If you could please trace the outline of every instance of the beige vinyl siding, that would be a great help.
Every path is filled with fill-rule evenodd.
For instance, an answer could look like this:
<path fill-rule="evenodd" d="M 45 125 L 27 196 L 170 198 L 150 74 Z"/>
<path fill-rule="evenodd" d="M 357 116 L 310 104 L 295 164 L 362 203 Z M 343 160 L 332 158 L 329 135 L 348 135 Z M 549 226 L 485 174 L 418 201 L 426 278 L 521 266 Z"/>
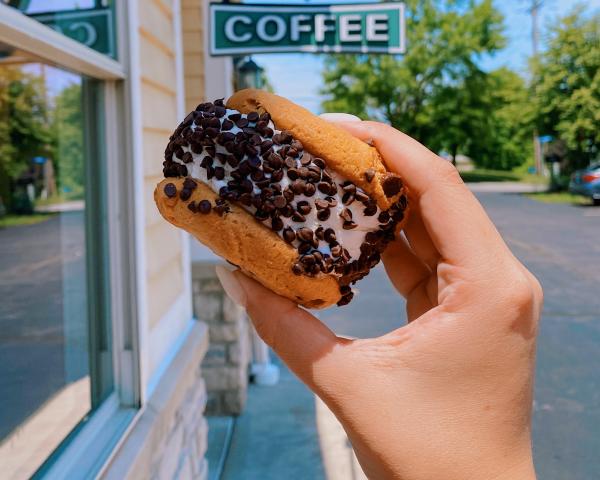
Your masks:
<path fill-rule="evenodd" d="M 144 187 L 146 206 L 145 211 L 146 269 L 149 324 L 151 328 L 155 326 L 184 291 L 181 236 L 180 231 L 161 219 L 154 204 L 153 189 L 162 176 L 163 153 L 169 137 L 180 119 L 177 118 L 177 87 L 175 57 L 175 44 L 172 3 L 167 0 L 146 0 L 138 3 L 139 11 L 140 79 L 143 134 Z"/>
<path fill-rule="evenodd" d="M 185 105 L 186 111 L 191 111 L 200 103 L 205 101 L 204 95 L 205 89 L 204 64 L 204 54 L 205 56 L 202 10 L 202 0 L 182 0 L 182 23 L 184 55 Z"/>

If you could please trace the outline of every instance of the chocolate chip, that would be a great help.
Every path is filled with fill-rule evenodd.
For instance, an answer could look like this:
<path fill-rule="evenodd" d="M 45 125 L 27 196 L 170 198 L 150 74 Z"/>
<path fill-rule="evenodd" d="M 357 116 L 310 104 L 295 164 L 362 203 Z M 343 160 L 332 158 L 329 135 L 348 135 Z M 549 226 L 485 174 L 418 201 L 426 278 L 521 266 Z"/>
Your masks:
<path fill-rule="evenodd" d="M 206 148 L 205 149 L 206 153 L 210 155 L 212 157 L 214 157 L 216 153 L 216 149 L 214 146 L 208 145 L 204 147 Z"/>
<path fill-rule="evenodd" d="M 196 181 L 189 177 L 185 179 L 183 183 L 183 187 L 186 188 L 193 190 L 198 187 Z"/>
<path fill-rule="evenodd" d="M 247 127 L 249 122 L 247 118 L 242 118 L 244 117 L 240 118 L 234 123 L 240 128 L 244 128 Z"/>
<path fill-rule="evenodd" d="M 376 214 L 377 212 L 377 206 L 372 204 L 370 205 L 369 205 L 363 210 L 363 214 L 366 216 L 372 216 Z"/>
<path fill-rule="evenodd" d="M 316 208 L 320 210 L 324 209 L 328 209 L 330 206 L 328 202 L 326 200 L 318 198 L 318 199 L 315 200 L 315 204 Z"/>
<path fill-rule="evenodd" d="M 353 203 L 355 199 L 355 195 L 353 193 L 347 192 L 342 196 L 342 204 L 347 205 L 349 205 Z"/>
<path fill-rule="evenodd" d="M 271 182 L 279 182 L 283 179 L 283 175 L 284 175 L 283 169 L 279 169 L 275 171 L 274 171 L 271 176 Z"/>
<path fill-rule="evenodd" d="M 175 185 L 172 183 L 167 183 L 164 187 L 164 191 L 165 195 L 169 198 L 173 198 L 177 193 L 177 189 Z"/>
<path fill-rule="evenodd" d="M 384 211 L 380 213 L 378 217 L 378 221 L 383 224 L 387 223 L 389 221 L 390 217 L 389 213 L 386 211 Z"/>
<path fill-rule="evenodd" d="M 220 134 L 219 129 L 210 127 L 204 130 L 207 137 L 211 138 L 215 138 Z"/>
<path fill-rule="evenodd" d="M 283 229 L 284 225 L 282 220 L 278 217 L 274 217 L 271 221 L 271 226 L 272 230 L 277 231 L 279 231 Z"/>
<path fill-rule="evenodd" d="M 221 106 L 215 106 L 214 112 L 216 117 L 221 118 L 219 117 L 223 117 L 226 113 L 226 108 L 225 108 Z"/>
<path fill-rule="evenodd" d="M 386 173 L 382 181 L 382 186 L 384 193 L 388 198 L 392 197 L 400 192 L 402 188 L 403 184 L 399 176 L 393 173 Z"/>
<path fill-rule="evenodd" d="M 303 215 L 307 215 L 309 214 L 311 210 L 311 206 L 310 205 L 307 201 L 303 200 L 296 204 L 296 209 Z"/>
<path fill-rule="evenodd" d="M 257 210 L 254 215 L 256 219 L 260 220 L 261 221 L 267 220 L 269 217 L 268 213 L 261 210 Z"/>
<path fill-rule="evenodd" d="M 192 190 L 187 188 L 183 188 L 180 193 L 180 198 L 185 201 L 186 201 L 191 197 L 192 191 Z"/>
<path fill-rule="evenodd" d="M 194 213 L 196 213 L 197 209 L 196 203 L 195 201 L 191 201 L 187 206 L 188 209 Z"/>
<path fill-rule="evenodd" d="M 306 218 L 301 214 L 297 212 L 295 212 L 291 217 L 293 221 L 298 222 L 305 222 L 306 220 Z"/>
<path fill-rule="evenodd" d="M 287 173 L 288 178 L 291 180 L 295 180 L 299 178 L 299 174 L 297 169 L 295 168 L 288 168 Z"/>
<path fill-rule="evenodd" d="M 300 262 L 304 264 L 305 265 L 312 265 L 315 263 L 315 259 L 313 255 L 311 254 L 306 254 L 300 258 Z"/>
<path fill-rule="evenodd" d="M 313 241 L 313 237 L 314 233 L 311 229 L 306 227 L 303 227 L 298 230 L 297 229 L 296 235 L 298 239 L 304 242 L 310 243 Z"/>
<path fill-rule="evenodd" d="M 283 208 L 287 205 L 287 201 L 285 197 L 283 196 L 278 196 L 274 198 L 273 202 L 276 208 L 277 207 L 279 209 Z"/>
<path fill-rule="evenodd" d="M 344 208 L 340 213 L 339 215 L 343 220 L 347 222 L 352 221 L 352 213 L 348 208 Z"/>
<path fill-rule="evenodd" d="M 316 190 L 315 184 L 307 183 L 304 190 L 304 195 L 307 197 L 311 197 L 315 194 Z"/>
<path fill-rule="evenodd" d="M 335 246 L 331 247 L 331 252 L 334 257 L 339 257 L 341 256 L 343 251 L 341 245 L 337 244 Z"/>
<path fill-rule="evenodd" d="M 222 121 L 221 130 L 226 131 L 228 131 L 232 129 L 234 125 L 235 124 L 231 121 L 232 120 L 226 119 Z"/>
<path fill-rule="evenodd" d="M 250 206 L 252 203 L 252 197 L 251 193 L 247 192 L 240 195 L 239 200 L 242 204 L 246 206 Z"/>
<path fill-rule="evenodd" d="M 242 115 L 239 113 L 233 113 L 228 116 L 228 117 L 231 121 L 236 122 L 240 119 L 241 119 Z"/>
<path fill-rule="evenodd" d="M 273 142 L 269 140 L 266 140 L 262 141 L 261 139 L 260 148 L 261 154 L 264 154 L 273 147 Z"/>
<path fill-rule="evenodd" d="M 324 238 L 324 228 L 321 226 L 320 226 L 315 229 L 315 237 L 320 240 L 323 240 Z"/>
<path fill-rule="evenodd" d="M 355 228 L 358 226 L 355 222 L 351 221 L 345 221 L 343 224 L 343 229 L 346 230 L 350 230 Z"/>
<path fill-rule="evenodd" d="M 324 231 L 324 240 L 329 243 L 336 241 L 336 237 L 335 232 L 332 228 L 329 228 Z"/>
<path fill-rule="evenodd" d="M 299 263 L 295 263 L 292 267 L 292 270 L 294 274 L 298 275 L 302 275 L 305 271 L 304 267 Z"/>
<path fill-rule="evenodd" d="M 342 187 L 342 188 L 344 192 L 354 194 L 356 191 L 356 187 L 354 184 L 345 182 L 347 183 Z"/>
<path fill-rule="evenodd" d="M 268 157 L 268 159 L 269 165 L 275 169 L 281 168 L 283 166 L 284 162 L 283 158 L 279 155 L 276 153 L 271 153 Z"/>
<path fill-rule="evenodd" d="M 291 227 L 285 227 L 283 231 L 283 238 L 287 243 L 291 243 L 296 239 L 296 235 L 294 231 Z"/>
<path fill-rule="evenodd" d="M 248 165 L 252 168 L 256 169 L 260 167 L 261 165 L 261 161 L 259 157 L 257 156 L 250 156 L 247 161 L 248 161 Z"/>
<path fill-rule="evenodd" d="M 363 191 L 359 189 L 358 188 L 355 194 L 355 198 L 360 201 L 364 203 L 369 201 L 370 199 L 370 197 Z"/>
<path fill-rule="evenodd" d="M 190 148 L 192 152 L 192 153 L 199 154 L 202 152 L 202 145 L 199 143 L 195 142 L 191 142 L 190 144 Z"/>
<path fill-rule="evenodd" d="M 259 119 L 259 114 L 255 111 L 254 111 L 247 114 L 247 118 L 249 122 L 257 122 Z"/>
<path fill-rule="evenodd" d="M 318 158 L 314 158 L 312 161 L 315 165 L 322 169 L 324 169 L 326 168 L 326 164 L 324 160 L 320 158 L 316 157 Z"/>
<path fill-rule="evenodd" d="M 264 178 L 264 174 L 262 170 L 255 170 L 251 173 L 250 177 L 253 181 L 257 182 L 263 180 Z"/>
<path fill-rule="evenodd" d="M 215 167 L 214 171 L 214 175 L 217 180 L 223 180 L 225 176 L 225 172 L 224 168 L 220 167 Z"/>
<path fill-rule="evenodd" d="M 235 140 L 235 136 L 233 133 L 229 132 L 225 131 L 227 132 L 221 132 L 217 137 L 217 142 L 222 145 L 224 145 Z"/>
<path fill-rule="evenodd" d="M 185 152 L 182 157 L 181 160 L 185 163 L 191 163 L 193 160 L 193 155 L 189 152 Z"/>
<path fill-rule="evenodd" d="M 300 243 L 300 245 L 298 247 L 298 253 L 302 255 L 308 253 L 312 249 L 312 245 L 309 243 Z"/>
<path fill-rule="evenodd" d="M 317 186 L 319 191 L 325 194 L 329 194 L 331 190 L 331 186 L 329 183 L 325 182 L 319 182 Z"/>
<path fill-rule="evenodd" d="M 373 179 L 376 173 L 375 169 L 371 168 L 369 168 L 364 172 L 364 176 L 366 180 L 368 183 L 372 182 Z"/>
<path fill-rule="evenodd" d="M 330 215 L 331 212 L 330 212 L 329 208 L 325 208 L 327 209 L 320 210 L 317 212 L 317 216 L 318 220 L 323 221 L 325 221 L 329 219 Z"/>

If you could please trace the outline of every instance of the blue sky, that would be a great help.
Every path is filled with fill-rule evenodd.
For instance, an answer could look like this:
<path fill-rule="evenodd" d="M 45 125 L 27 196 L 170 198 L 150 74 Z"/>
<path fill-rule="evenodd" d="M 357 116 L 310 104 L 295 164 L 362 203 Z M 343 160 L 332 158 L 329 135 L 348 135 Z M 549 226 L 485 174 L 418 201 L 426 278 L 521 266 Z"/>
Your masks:
<path fill-rule="evenodd" d="M 319 93 L 321 86 L 322 59 L 319 55 L 305 54 L 263 54 L 252 57 L 265 68 L 276 92 L 298 103 L 315 112 L 319 112 L 322 97 Z M 495 0 L 495 4 L 505 17 L 505 31 L 508 38 L 508 47 L 493 57 L 484 59 L 483 67 L 490 70 L 504 65 L 524 73 L 527 63 L 527 59 L 531 52 L 531 22 L 526 6 L 528 2 L 524 0 Z M 546 0 L 541 12 L 540 23 L 542 35 L 548 25 L 554 22 L 556 18 L 565 15 L 576 5 L 583 2 L 574 0 Z M 586 0 L 587 12 L 600 11 L 600 0 Z M 308 1 L 303 4 L 334 3 L 353 3 L 349 0 L 341 1 L 330 0 L 326 2 Z M 280 0 L 262 0 L 253 3 L 288 3 Z"/>

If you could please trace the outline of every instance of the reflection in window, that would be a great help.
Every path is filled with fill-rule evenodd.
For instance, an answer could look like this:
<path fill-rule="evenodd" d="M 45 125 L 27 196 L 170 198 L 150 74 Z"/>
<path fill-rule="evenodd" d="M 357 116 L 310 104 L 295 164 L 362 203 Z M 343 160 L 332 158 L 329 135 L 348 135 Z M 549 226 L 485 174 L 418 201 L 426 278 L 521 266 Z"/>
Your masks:
<path fill-rule="evenodd" d="M 86 180 L 93 168 L 86 140 L 95 126 L 87 113 L 92 107 L 87 99 L 93 96 L 94 82 L 58 68 L 40 63 L 27 53 L 0 44 L 0 398 L 0 462 L 4 478 L 29 477 L 102 398 L 112 390 L 112 380 L 106 372 L 112 370 L 106 363 L 110 348 L 107 320 L 99 311 L 101 288 L 91 290 L 102 267 L 96 268 L 99 239 L 92 235 L 96 210 L 92 194 L 97 187 Z"/>

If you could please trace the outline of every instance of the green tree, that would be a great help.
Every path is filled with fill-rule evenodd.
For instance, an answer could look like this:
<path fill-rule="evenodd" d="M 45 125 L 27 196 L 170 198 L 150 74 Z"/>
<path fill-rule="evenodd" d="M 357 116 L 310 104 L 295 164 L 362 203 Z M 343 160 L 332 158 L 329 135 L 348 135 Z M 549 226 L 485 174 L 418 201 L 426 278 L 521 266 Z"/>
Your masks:
<path fill-rule="evenodd" d="M 471 135 L 465 142 L 465 152 L 479 167 L 508 170 L 522 164 L 533 155 L 531 140 L 533 111 L 530 105 L 528 90 L 523 79 L 516 73 L 506 68 L 501 68 L 482 76 L 482 81 L 474 85 L 467 84 L 464 90 L 476 98 L 467 110 Z"/>
<path fill-rule="evenodd" d="M 343 111 L 388 122 L 434 149 L 448 148 L 457 152 L 463 150 L 466 142 L 472 135 L 473 111 L 466 112 L 466 107 L 479 101 L 463 89 L 470 84 L 484 82 L 478 62 L 481 56 L 495 52 L 504 46 L 502 15 L 494 8 L 491 0 L 476 1 L 436 0 L 409 0 L 407 4 L 407 53 L 401 58 L 388 55 L 334 55 L 326 58 L 324 75 L 325 87 L 323 92 L 329 96 L 323 105 L 325 111 Z M 445 123 L 435 124 L 443 119 Z"/>
<path fill-rule="evenodd" d="M 83 124 L 82 91 L 80 83 L 73 83 L 62 90 L 55 98 L 55 106 L 52 119 L 53 147 L 53 157 L 55 164 L 57 182 L 60 191 L 67 192 L 72 196 L 82 195 L 84 183 L 84 139 Z"/>
<path fill-rule="evenodd" d="M 29 167 L 34 156 L 47 156 L 50 139 L 48 127 L 44 83 L 40 76 L 25 72 L 21 68 L 8 66 L 0 69 L 0 195 L 10 210 L 14 181 L 20 177 Z"/>
<path fill-rule="evenodd" d="M 533 65 L 534 77 L 534 101 L 536 108 L 536 119 L 540 133 L 553 136 L 564 142 L 567 148 L 568 170 L 584 167 L 597 156 L 600 144 L 600 13 L 587 18 L 581 6 L 562 19 L 551 29 L 547 43 L 547 48 Z"/>

